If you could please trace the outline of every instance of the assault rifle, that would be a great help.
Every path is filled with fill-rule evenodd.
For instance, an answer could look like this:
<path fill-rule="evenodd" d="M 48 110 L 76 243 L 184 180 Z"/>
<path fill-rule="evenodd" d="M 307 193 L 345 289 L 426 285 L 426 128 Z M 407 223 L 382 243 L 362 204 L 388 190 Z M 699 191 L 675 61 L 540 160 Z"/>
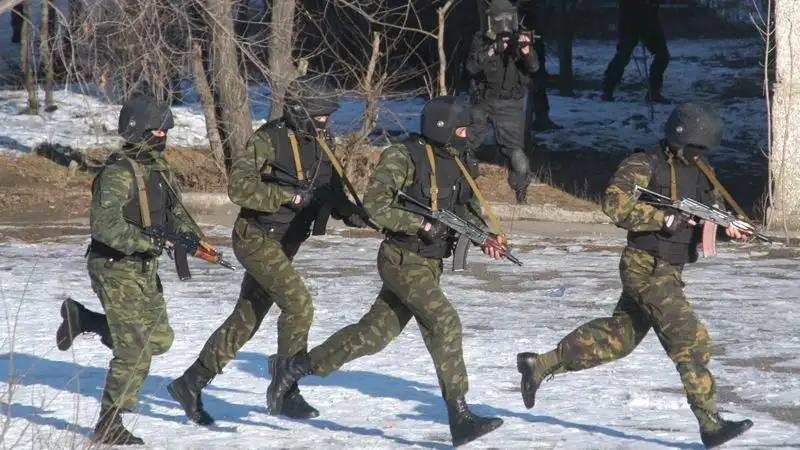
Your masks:
<path fill-rule="evenodd" d="M 695 219 L 702 219 L 726 228 L 732 226 L 748 235 L 751 235 L 767 243 L 773 242 L 768 236 L 758 232 L 755 226 L 750 223 L 740 219 L 734 215 L 721 209 L 698 202 L 690 198 L 685 198 L 675 201 L 670 198 L 637 185 L 634 189 L 651 197 L 655 200 L 640 200 L 646 203 L 658 206 L 665 206 L 679 211 L 683 215 Z"/>
<path fill-rule="evenodd" d="M 377 231 L 381 231 L 381 227 L 373 222 L 364 208 L 360 204 L 360 200 L 356 197 L 356 205 L 346 201 L 346 196 L 338 197 L 333 189 L 326 186 L 314 189 L 313 195 L 321 200 L 325 203 L 325 207 L 333 209 L 334 208 L 343 216 L 349 216 L 353 214 L 357 214 L 366 219 L 366 223 L 372 228 Z M 269 174 L 261 174 L 262 181 L 275 182 L 286 184 L 311 193 L 311 183 L 307 181 L 300 181 L 295 178 L 274 170 Z M 314 222 L 313 235 L 319 235 L 324 234 L 327 223 L 327 214 L 325 220 L 318 220 Z M 351 195 L 355 195 L 354 191 Z"/>
<path fill-rule="evenodd" d="M 161 240 L 167 242 L 167 250 L 169 255 L 175 262 L 176 270 L 181 281 L 191 279 L 191 274 L 188 266 L 187 255 L 191 255 L 198 258 L 211 263 L 218 264 L 231 270 L 237 269 L 229 262 L 222 258 L 222 254 L 218 251 L 209 243 L 201 239 L 193 233 L 184 233 L 168 231 L 161 225 L 148 228 L 144 230 L 144 234 Z"/>
<path fill-rule="evenodd" d="M 448 210 L 442 210 L 436 211 L 412 198 L 402 191 L 398 191 L 394 199 L 399 208 L 428 218 L 442 223 L 452 231 L 458 234 L 459 238 L 453 256 L 453 271 L 465 270 L 468 245 L 468 241 L 478 245 L 484 245 L 491 238 L 497 236 L 492 233 L 485 231 L 468 221 Z M 518 266 L 523 266 L 522 262 L 511 253 L 511 246 L 506 246 L 491 245 L 507 259 Z M 420 209 L 403 207 L 398 203 L 402 200 L 408 202 Z"/>

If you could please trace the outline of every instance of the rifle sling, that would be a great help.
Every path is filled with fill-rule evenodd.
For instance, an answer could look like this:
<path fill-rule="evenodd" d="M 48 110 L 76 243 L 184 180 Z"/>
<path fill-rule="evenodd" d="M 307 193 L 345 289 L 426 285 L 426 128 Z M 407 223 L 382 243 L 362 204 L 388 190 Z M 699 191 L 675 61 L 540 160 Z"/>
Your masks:
<path fill-rule="evenodd" d="M 501 237 L 506 238 L 506 235 L 501 226 L 498 220 L 491 210 L 490 206 L 483 196 L 476 183 L 469 173 L 468 171 L 459 158 L 455 158 L 456 163 L 472 189 L 475 195 L 478 199 L 481 206 L 486 212 L 487 215 Z"/>
<path fill-rule="evenodd" d="M 343 183 L 345 187 L 349 192 L 357 206 L 363 209 L 363 204 L 358 196 L 354 187 L 346 175 L 344 171 L 343 167 L 338 159 L 324 140 L 316 135 L 315 139 L 320 147 L 321 147 L 328 157 Z"/>
<path fill-rule="evenodd" d="M 431 167 L 430 180 L 431 210 L 438 211 L 438 188 L 436 176 L 436 168 L 435 159 L 431 145 L 427 144 L 426 143 L 425 147 L 428 159 Z M 458 158 L 455 159 L 458 161 Z"/>
<path fill-rule="evenodd" d="M 146 187 L 141 167 L 139 165 L 134 159 L 126 157 L 130 165 L 133 172 L 138 192 L 138 200 L 139 202 L 142 227 L 148 228 L 152 225 Z"/>
<path fill-rule="evenodd" d="M 731 195 L 722 185 L 714 174 L 712 170 L 707 166 L 703 160 L 698 157 L 695 160 L 697 166 L 706 177 L 710 181 L 717 191 L 721 193 L 724 199 L 733 207 L 737 214 L 743 217 L 752 225 L 752 221 L 745 213 L 739 204 L 735 201 Z"/>
<path fill-rule="evenodd" d="M 304 181 L 305 178 L 302 166 L 299 150 L 297 139 L 295 135 L 291 130 L 287 130 L 288 138 L 290 142 L 291 148 L 293 153 L 293 157 L 295 165 L 296 176 L 299 181 Z"/>

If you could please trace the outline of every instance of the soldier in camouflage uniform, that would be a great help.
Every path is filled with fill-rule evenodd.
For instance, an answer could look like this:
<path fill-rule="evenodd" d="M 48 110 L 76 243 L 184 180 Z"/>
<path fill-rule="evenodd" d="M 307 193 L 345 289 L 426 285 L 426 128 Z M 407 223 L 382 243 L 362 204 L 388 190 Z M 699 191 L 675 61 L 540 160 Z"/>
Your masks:
<path fill-rule="evenodd" d="M 715 381 L 708 368 L 711 346 L 709 335 L 683 294 L 682 270 L 685 264 L 695 262 L 698 257 L 697 247 L 700 235 L 697 223 L 677 213 L 640 202 L 633 188 L 638 185 L 675 199 L 692 198 L 706 204 L 723 205 L 722 198 L 694 161 L 702 152 L 721 143 L 723 123 L 719 115 L 707 104 L 690 102 L 677 106 L 665 125 L 665 140 L 650 148 L 636 151 L 621 163 L 604 194 L 603 211 L 620 227 L 628 230 L 627 245 L 622 254 L 620 268 L 623 291 L 611 317 L 595 319 L 579 327 L 560 341 L 555 349 L 543 354 L 521 353 L 517 356 L 517 366 L 522 375 L 521 385 L 524 404 L 528 409 L 534 406 L 536 392 L 545 378 L 554 374 L 584 370 L 617 360 L 630 354 L 652 328 L 680 374 L 689 404 L 699 423 L 702 442 L 710 449 L 744 433 L 752 424 L 751 420 L 729 421 L 719 417 L 715 399 Z M 744 236 L 735 228 L 729 227 L 724 231 L 729 238 L 740 239 Z"/>
<path fill-rule="evenodd" d="M 58 347 L 65 351 L 79 333 L 88 332 L 101 334 L 103 344 L 114 350 L 101 402 L 100 417 L 92 437 L 95 442 L 111 445 L 142 445 L 143 441 L 125 429 L 120 416 L 121 411 L 131 411 L 136 405 L 138 394 L 149 371 L 152 355 L 163 355 L 171 347 L 174 335 L 169 323 L 161 282 L 157 272 L 157 259 L 167 243 L 143 234 L 144 229 L 152 225 L 197 235 L 201 233 L 180 204 L 180 194 L 163 154 L 169 129 L 174 126 L 172 113 L 167 106 L 159 105 L 153 97 L 139 96 L 128 101 L 120 112 L 119 133 L 126 141 L 121 151 L 110 155 L 104 168 L 94 179 L 92 190 L 91 229 L 92 240 L 87 253 L 91 284 L 105 311 L 105 315 L 91 311 L 71 299 L 65 300 L 61 310 L 64 322 L 57 332 Z"/>
<path fill-rule="evenodd" d="M 296 80 L 287 88 L 286 109 L 282 119 L 265 124 L 252 135 L 245 150 L 237 154 L 230 170 L 228 192 L 230 199 L 241 208 L 232 233 L 233 247 L 236 257 L 246 269 L 238 301 L 232 313 L 207 341 L 198 358 L 182 375 L 168 386 L 168 391 L 183 407 L 187 416 L 194 422 L 203 425 L 213 424 L 214 420 L 204 408 L 201 399 L 201 391 L 229 363 L 256 332 L 274 303 L 282 310 L 278 320 L 278 354 L 288 357 L 306 353 L 308 335 L 314 312 L 311 295 L 291 263 L 302 244 L 310 235 L 314 224 L 314 234 L 324 234 L 326 223 L 330 215 L 343 220 L 349 226 L 364 227 L 367 216 L 347 200 L 340 178 L 334 171 L 331 161 L 323 147 L 331 148 L 332 144 L 326 129 L 328 117 L 340 107 L 335 92 L 325 81 L 307 76 Z M 290 418 L 305 419 L 318 416 L 318 411 L 306 403 L 295 383 L 286 394 L 280 413 Z"/>
<path fill-rule="evenodd" d="M 500 427 L 502 419 L 477 416 L 470 411 L 465 400 L 468 387 L 468 379 L 463 358 L 461 324 L 456 310 L 444 295 L 439 285 L 443 259 L 450 255 L 453 238 L 442 224 L 396 207 L 393 203 L 397 191 L 402 190 L 418 201 L 458 212 L 464 217 L 482 227 L 487 226 L 481 215 L 479 203 L 465 177 L 465 170 L 477 171 L 477 164 L 467 159 L 467 128 L 472 122 L 471 110 L 466 106 L 458 104 L 455 96 L 433 98 L 424 108 L 421 120 L 422 136 L 414 135 L 402 143 L 385 150 L 368 183 L 363 204 L 373 220 L 388 232 L 378 254 L 378 270 L 384 284 L 372 307 L 360 321 L 337 332 L 325 342 L 303 355 L 287 358 L 283 355 L 272 355 L 269 367 L 273 377 L 268 389 L 268 405 L 272 414 L 283 409 L 284 394 L 301 377 L 312 374 L 326 376 L 352 360 L 379 352 L 398 336 L 412 318 L 416 319 L 434 363 L 443 397 L 447 405 L 453 444 L 462 445 Z M 502 257 L 487 245 L 483 251 L 496 258 Z"/>

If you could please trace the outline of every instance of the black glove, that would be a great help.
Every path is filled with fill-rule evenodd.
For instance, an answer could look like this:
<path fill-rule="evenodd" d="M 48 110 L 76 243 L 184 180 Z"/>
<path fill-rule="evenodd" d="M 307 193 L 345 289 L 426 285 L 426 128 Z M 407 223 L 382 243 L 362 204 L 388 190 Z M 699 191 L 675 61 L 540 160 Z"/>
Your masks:
<path fill-rule="evenodd" d="M 148 236 L 150 241 L 150 246 L 144 252 L 155 257 L 159 257 L 162 253 L 167 244 L 166 236 L 162 235 L 160 236 Z"/>
<path fill-rule="evenodd" d="M 295 189 L 293 197 L 287 205 L 290 208 L 296 211 L 298 211 L 304 208 L 310 204 L 313 200 L 313 196 L 310 192 L 297 189 Z"/>
<path fill-rule="evenodd" d="M 663 228 L 664 233 L 671 236 L 680 231 L 693 225 L 689 224 L 689 218 L 688 218 L 682 214 L 675 213 L 675 214 L 666 215 L 664 219 Z"/>
<path fill-rule="evenodd" d="M 445 225 L 440 222 L 427 219 L 422 223 L 418 232 L 419 237 L 426 243 L 431 244 L 439 240 L 443 240 L 447 238 L 449 233 L 449 229 Z"/>
<path fill-rule="evenodd" d="M 343 221 L 347 226 L 357 228 L 365 228 L 368 226 L 367 219 L 360 214 L 356 213 L 353 213 L 348 216 L 342 218 Z"/>

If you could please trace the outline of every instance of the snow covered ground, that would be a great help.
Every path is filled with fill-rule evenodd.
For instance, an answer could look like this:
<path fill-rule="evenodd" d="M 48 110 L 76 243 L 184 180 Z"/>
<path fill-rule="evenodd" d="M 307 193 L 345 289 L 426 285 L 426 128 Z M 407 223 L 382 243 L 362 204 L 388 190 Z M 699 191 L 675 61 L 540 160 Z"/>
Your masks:
<path fill-rule="evenodd" d="M 521 403 L 514 357 L 521 350 L 546 351 L 575 326 L 593 317 L 610 314 L 618 296 L 618 252 L 609 247 L 624 244 L 620 239 L 577 239 L 564 243 L 530 235 L 515 241 L 532 249 L 519 253 L 525 267 L 487 260 L 474 252 L 468 272 L 444 274 L 443 287 L 459 311 L 464 329 L 464 346 L 471 387 L 468 399 L 478 413 L 502 416 L 505 425 L 468 448 L 534 449 L 701 449 L 696 424 L 682 394 L 677 373 L 652 334 L 625 360 L 584 372 L 560 375 L 542 387 L 536 408 L 527 411 Z M 171 322 L 177 336 L 171 351 L 153 360 L 152 371 L 141 394 L 138 413 L 125 418 L 153 449 L 288 448 L 449 448 L 446 414 L 430 359 L 414 323 L 382 353 L 356 361 L 328 378 L 309 377 L 301 383 L 305 396 L 323 415 L 311 421 L 289 421 L 266 413 L 267 356 L 276 349 L 276 310 L 270 312 L 260 331 L 206 391 L 204 402 L 219 421 L 211 430 L 188 424 L 179 406 L 169 398 L 165 385 L 192 363 L 205 340 L 233 309 L 242 274 L 192 261 L 194 280 L 179 283 L 170 262 L 164 258 L 162 273 Z M 67 294 L 98 310 L 84 266 L 85 236 L 70 236 L 36 244 L 0 243 L 0 292 L 4 325 L 0 330 L 0 428 L 2 447 L 51 448 L 83 448 L 95 421 L 110 352 L 94 337 L 81 337 L 70 352 L 59 352 L 54 344 L 61 300 Z M 686 271 L 687 292 L 716 344 L 711 368 L 718 380 L 720 407 L 729 418 L 753 418 L 754 428 L 724 448 L 800 448 L 800 345 L 797 273 L 798 259 L 769 258 L 765 254 L 722 246 L 718 258 L 703 260 Z M 297 264 L 315 299 L 316 313 L 309 343 L 317 344 L 341 327 L 357 320 L 368 308 L 380 286 L 374 263 L 379 240 L 370 238 L 353 239 L 342 233 L 311 239 L 297 257 Z M 216 228 L 217 235 L 229 235 L 229 229 Z"/>
<path fill-rule="evenodd" d="M 744 164 L 761 164 L 757 154 L 766 145 L 767 117 L 762 92 L 763 69 L 760 64 L 764 43 L 756 40 L 675 40 L 669 42 L 672 59 L 666 75 L 664 94 L 677 101 L 700 99 L 712 102 L 725 117 L 727 127 L 723 146 L 715 151 L 715 158 L 734 159 Z M 574 50 L 574 66 L 578 87 L 575 97 L 549 96 L 552 118 L 566 129 L 539 136 L 549 150 L 589 149 L 599 151 L 624 151 L 653 142 L 661 137 L 664 122 L 673 105 L 655 105 L 652 111 L 643 101 L 646 79 L 642 55 L 638 48 L 628 68 L 614 103 L 601 102 L 599 88 L 605 68 L 615 52 L 615 41 L 577 41 Z M 26 94 L 22 91 L 0 91 L 0 150 L 25 152 L 44 141 L 77 148 L 116 144 L 120 141 L 116 134 L 117 116 L 120 106 L 106 102 L 101 95 L 82 95 L 76 86 L 60 88 L 56 95 L 58 111 L 32 116 L 18 115 L 26 106 Z M 195 94 L 189 86 L 186 92 L 187 106 L 174 107 L 177 128 L 170 134 L 170 142 L 176 145 L 207 146 L 204 119 Z M 416 131 L 424 97 L 403 100 L 388 100 L 381 103 L 379 110 L 379 126 L 391 131 Z M 341 109 L 331 118 L 334 131 L 342 132 L 360 128 L 363 101 L 343 98 Z M 269 112 L 268 88 L 253 84 L 249 96 L 255 127 L 264 122 Z M 548 58 L 548 72 L 558 74 L 558 60 L 552 48 Z"/>

